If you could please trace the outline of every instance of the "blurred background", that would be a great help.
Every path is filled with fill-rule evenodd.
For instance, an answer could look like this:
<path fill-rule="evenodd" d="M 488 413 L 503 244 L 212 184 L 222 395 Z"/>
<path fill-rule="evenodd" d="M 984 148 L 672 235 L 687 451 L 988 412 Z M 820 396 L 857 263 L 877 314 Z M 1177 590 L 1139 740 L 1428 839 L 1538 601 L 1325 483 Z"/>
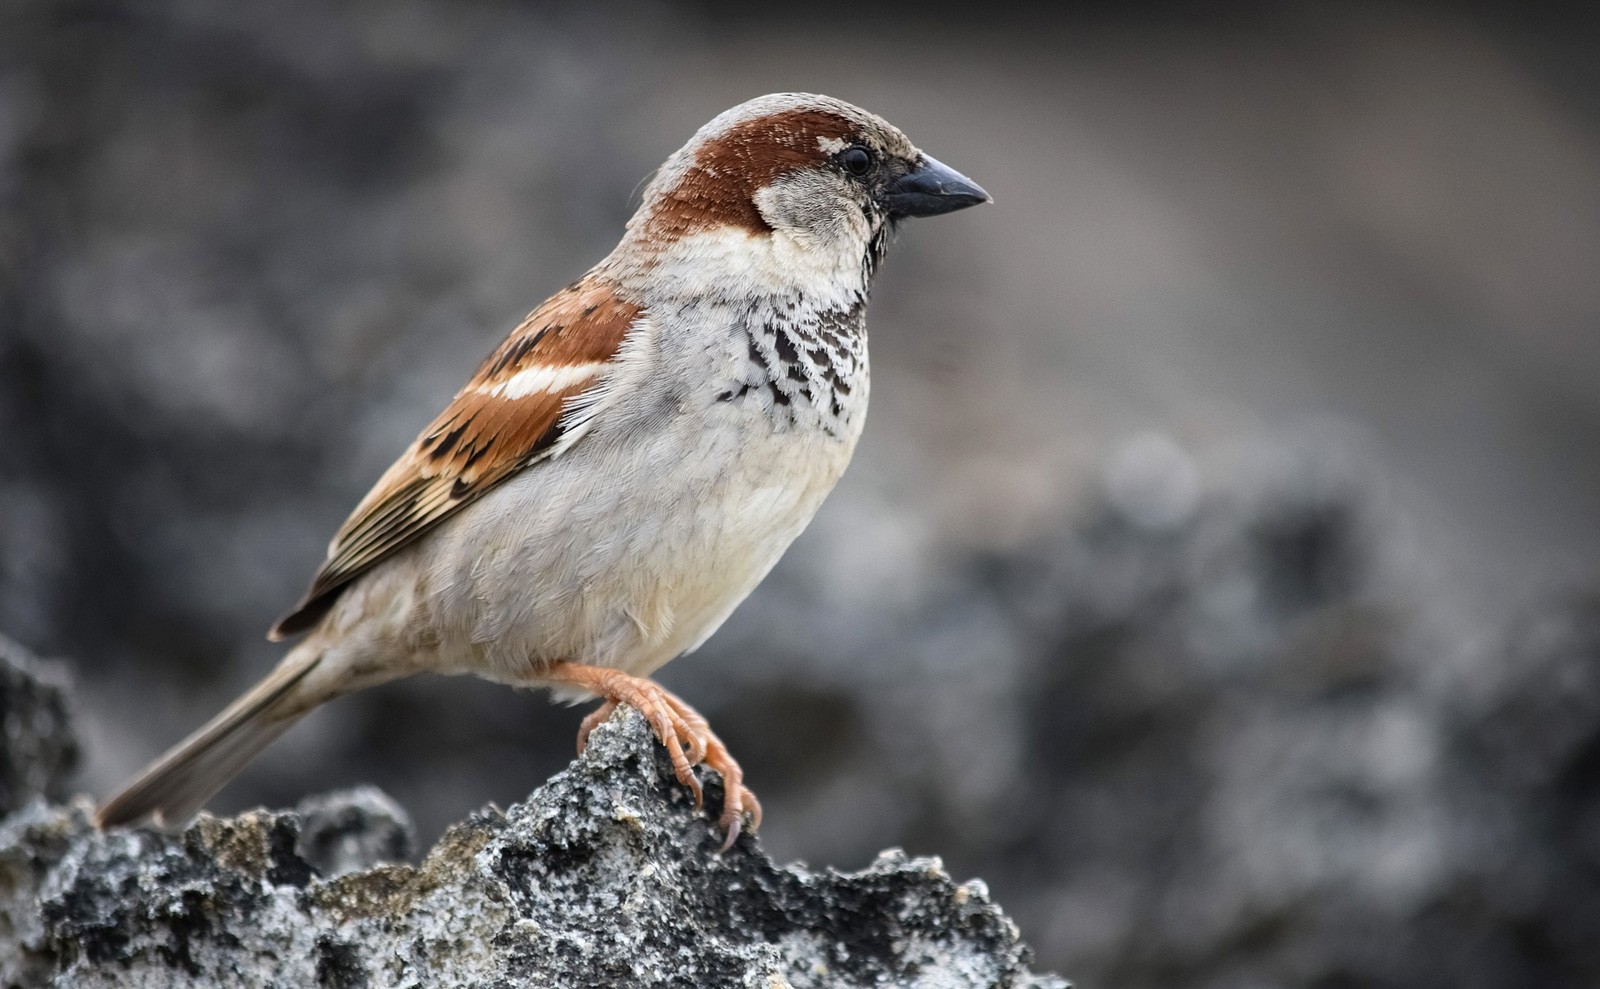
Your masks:
<path fill-rule="evenodd" d="M 347 511 L 514 323 L 612 247 L 648 173 L 717 111 L 769 90 L 823 91 L 875 110 L 994 193 L 996 205 L 906 226 L 879 278 L 872 307 L 873 411 L 854 466 L 807 534 L 717 637 L 662 676 L 717 724 L 768 807 L 762 839 L 777 857 L 856 869 L 884 845 L 942 855 L 957 876 L 983 876 L 1048 966 L 1090 987 L 1592 986 L 1600 983 L 1600 126 L 1600 41 L 1576 5 L 1091 3 L 1014 16 L 937 1 L 874 11 L 824 1 L 753 15 L 735 3 L 544 6 L 481 2 L 12 2 L 0 26 L 0 631 L 76 664 L 89 753 L 82 788 L 101 795 L 264 673 L 280 653 L 261 634 L 298 597 Z M 422 678 L 341 701 L 294 730 L 214 804 L 222 812 L 370 780 L 411 810 L 424 843 L 486 801 L 513 803 L 568 762 L 580 711 L 468 679 Z"/>

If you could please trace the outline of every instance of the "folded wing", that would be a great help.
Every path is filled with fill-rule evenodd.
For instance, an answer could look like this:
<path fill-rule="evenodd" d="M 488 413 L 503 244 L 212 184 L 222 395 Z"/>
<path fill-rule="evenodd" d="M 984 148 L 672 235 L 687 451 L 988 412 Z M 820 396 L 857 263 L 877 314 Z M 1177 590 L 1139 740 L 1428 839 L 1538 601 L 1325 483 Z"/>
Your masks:
<path fill-rule="evenodd" d="M 369 492 L 335 536 L 327 558 L 300 604 L 270 630 L 274 641 L 312 628 L 327 612 L 343 589 L 352 581 L 514 473 L 553 453 L 572 424 L 564 414 L 571 401 L 599 383 L 640 313 L 639 307 L 623 300 L 603 281 L 590 275 L 553 296 L 524 320 L 483 364 L 468 383 Z"/>

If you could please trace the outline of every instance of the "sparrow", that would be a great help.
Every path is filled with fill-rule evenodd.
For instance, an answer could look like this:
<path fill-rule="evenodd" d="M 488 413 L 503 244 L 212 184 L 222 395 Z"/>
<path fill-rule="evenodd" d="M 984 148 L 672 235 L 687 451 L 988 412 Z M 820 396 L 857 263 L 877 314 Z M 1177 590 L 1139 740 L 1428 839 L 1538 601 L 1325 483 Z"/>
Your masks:
<path fill-rule="evenodd" d="M 180 826 L 273 740 L 315 707 L 355 691 L 421 672 L 475 675 L 517 687 L 550 689 L 559 700 L 602 700 L 580 727 L 578 744 L 620 704 L 638 709 L 664 744 L 677 778 L 702 803 L 694 766 L 703 764 L 725 783 L 720 823 L 730 847 L 748 815 L 754 831 L 761 811 L 739 765 L 702 716 L 648 675 L 704 642 L 764 577 L 813 516 L 848 464 L 863 426 L 869 388 L 864 306 L 896 222 L 992 201 L 980 186 L 921 151 L 884 119 L 835 98 L 793 93 L 759 97 L 718 115 L 658 169 L 615 250 L 522 321 L 369 492 L 338 531 L 304 598 L 268 634 L 274 640 L 303 636 L 266 678 L 158 759 L 97 810 L 101 828 L 152 820 L 164 827 Z"/>

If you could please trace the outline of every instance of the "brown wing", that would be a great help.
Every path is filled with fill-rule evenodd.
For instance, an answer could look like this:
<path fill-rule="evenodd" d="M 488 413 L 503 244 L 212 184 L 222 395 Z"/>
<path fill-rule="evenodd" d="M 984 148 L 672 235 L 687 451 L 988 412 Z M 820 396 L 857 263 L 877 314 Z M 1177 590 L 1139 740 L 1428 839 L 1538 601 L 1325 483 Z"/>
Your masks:
<path fill-rule="evenodd" d="M 608 284 L 590 275 L 550 298 L 523 321 L 484 363 L 470 381 L 360 503 L 333 540 L 328 557 L 299 605 L 272 628 L 268 638 L 277 640 L 311 628 L 325 615 L 341 591 L 353 580 L 520 469 L 548 454 L 563 434 L 563 413 L 568 401 L 594 385 L 641 310 L 618 297 Z"/>

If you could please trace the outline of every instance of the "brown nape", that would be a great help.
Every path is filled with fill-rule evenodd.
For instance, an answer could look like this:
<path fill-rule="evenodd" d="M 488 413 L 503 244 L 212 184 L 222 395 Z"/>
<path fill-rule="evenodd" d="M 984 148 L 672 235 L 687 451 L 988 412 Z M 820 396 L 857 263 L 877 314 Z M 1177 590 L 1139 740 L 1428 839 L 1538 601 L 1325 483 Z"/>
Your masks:
<path fill-rule="evenodd" d="M 720 226 L 730 226 L 758 234 L 772 230 L 753 202 L 756 192 L 782 176 L 823 164 L 828 155 L 820 140 L 853 141 L 856 124 L 832 112 L 813 109 L 793 109 L 742 122 L 702 145 L 696 152 L 694 163 L 676 186 L 658 203 L 650 225 L 651 233 L 668 238 Z"/>

